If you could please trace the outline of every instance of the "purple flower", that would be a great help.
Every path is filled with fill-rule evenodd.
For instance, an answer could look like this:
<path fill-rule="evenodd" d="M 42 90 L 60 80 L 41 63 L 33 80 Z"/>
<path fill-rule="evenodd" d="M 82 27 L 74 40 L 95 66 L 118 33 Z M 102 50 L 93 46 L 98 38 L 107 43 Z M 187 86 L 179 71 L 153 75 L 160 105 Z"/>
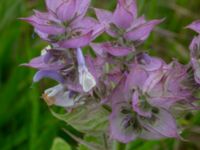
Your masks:
<path fill-rule="evenodd" d="M 110 99 L 112 102 L 112 112 L 110 116 L 110 129 L 111 137 L 114 139 L 124 143 L 127 143 L 134 140 L 135 138 L 152 139 L 158 139 L 166 137 L 172 137 L 179 138 L 178 131 L 175 120 L 172 116 L 170 112 L 165 109 L 159 107 L 155 107 L 149 104 L 146 96 L 141 94 L 140 91 L 135 90 L 132 95 L 125 86 L 126 81 L 126 77 L 124 77 L 117 86 L 114 90 Z"/>
<path fill-rule="evenodd" d="M 114 56 L 123 56 L 127 55 L 132 52 L 135 51 L 135 47 L 146 40 L 155 26 L 163 21 L 164 20 L 156 20 L 146 21 L 143 16 L 138 18 L 137 17 L 137 12 L 136 1 L 134 0 L 118 0 L 118 3 L 116 8 L 114 12 L 113 13 L 106 10 L 100 9 L 95 9 L 96 15 L 98 19 L 102 24 L 106 24 L 107 29 L 106 32 L 111 36 L 116 38 L 116 41 L 112 42 L 108 42 L 99 44 L 93 44 L 91 45 L 95 52 L 98 54 L 108 53 Z"/>
<path fill-rule="evenodd" d="M 198 34 L 198 36 L 195 36 L 192 41 L 190 45 L 190 50 L 191 64 L 194 70 L 194 78 L 197 83 L 200 84 L 200 61 L 199 63 L 200 55 L 200 20 L 196 20 L 198 21 L 195 21 L 186 27 L 197 32 Z"/>
<path fill-rule="evenodd" d="M 146 54 L 140 54 L 137 58 L 136 57 L 137 61 L 134 65 L 133 63 L 132 69 L 130 73 L 127 78 L 127 82 L 126 85 L 129 90 L 139 90 L 141 94 L 146 95 L 148 103 L 156 107 L 159 107 L 167 109 L 175 103 L 178 102 L 187 102 L 187 99 L 190 99 L 192 95 L 191 86 L 187 84 L 192 81 L 189 79 L 188 68 L 188 67 L 180 64 L 176 61 L 175 61 L 168 65 L 162 60 L 157 58 L 151 57 Z"/>
<path fill-rule="evenodd" d="M 90 17 L 85 16 L 85 15 L 90 4 L 90 0 L 64 0 L 66 1 L 60 0 L 46 0 L 46 4 L 47 6 L 48 12 L 44 12 L 34 11 L 36 13 L 32 16 L 27 18 L 21 18 L 24 20 L 28 22 L 34 26 L 35 30 L 36 33 L 43 39 L 53 43 L 54 45 L 59 46 L 65 48 L 77 48 L 82 47 L 87 45 L 95 38 L 104 31 L 104 25 L 99 24 L 96 20 Z"/>

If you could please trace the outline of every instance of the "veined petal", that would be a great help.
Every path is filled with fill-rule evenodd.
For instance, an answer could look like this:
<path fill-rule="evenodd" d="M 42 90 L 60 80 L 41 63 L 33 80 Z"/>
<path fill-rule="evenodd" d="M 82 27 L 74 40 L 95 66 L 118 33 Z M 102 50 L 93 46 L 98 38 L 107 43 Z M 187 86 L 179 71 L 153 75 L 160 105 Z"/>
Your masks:
<path fill-rule="evenodd" d="M 60 47 L 69 48 L 76 48 L 83 47 L 87 45 L 91 42 L 92 39 L 92 35 L 93 31 L 89 32 L 87 34 L 81 35 L 81 36 L 70 39 L 63 41 L 59 42 L 58 45 L 62 46 Z"/>
<path fill-rule="evenodd" d="M 141 53 L 139 54 L 138 54 L 136 58 L 138 63 L 142 65 L 140 66 L 145 69 L 147 71 L 154 71 L 160 69 L 161 69 L 161 68 L 165 63 L 163 60 L 155 57 L 152 57 L 145 53 Z"/>
<path fill-rule="evenodd" d="M 148 77 L 148 73 L 142 68 L 137 64 L 133 64 L 131 67 L 131 70 L 129 74 L 128 75 L 126 83 L 126 87 L 131 90 L 139 88 L 142 89 L 143 86 L 145 82 Z"/>
<path fill-rule="evenodd" d="M 178 130 L 176 125 L 176 121 L 175 120 L 169 112 L 163 109 L 159 109 L 159 111 L 155 116 L 154 121 L 152 122 L 148 120 L 144 120 L 140 119 L 140 123 L 144 126 L 142 127 L 146 128 L 150 133 L 151 131 L 155 133 L 156 132 L 164 137 L 168 137 L 179 138 Z"/>
<path fill-rule="evenodd" d="M 106 56 L 106 52 L 103 46 L 103 44 L 99 43 L 91 43 L 90 45 L 96 54 L 102 57 L 105 57 Z"/>
<path fill-rule="evenodd" d="M 110 119 L 110 134 L 111 138 L 119 141 L 125 143 L 127 143 L 134 140 L 134 139 L 138 137 L 139 133 L 140 132 L 136 132 L 131 125 L 128 125 L 129 120 L 127 119 L 129 119 L 127 115 L 120 112 L 120 108 L 118 108 L 118 111 L 113 111 L 111 115 L 110 116 L 109 121 Z"/>
<path fill-rule="evenodd" d="M 114 56 L 116 56 L 121 57 L 119 56 L 123 57 L 121 56 L 126 56 L 132 52 L 136 51 L 135 50 L 135 49 L 127 47 L 119 46 L 115 46 L 111 43 L 104 43 L 103 45 L 104 47 L 107 52 L 108 53 Z"/>
<path fill-rule="evenodd" d="M 49 20 L 46 20 L 39 18 L 38 17 L 33 15 L 34 16 L 32 16 L 25 18 L 21 18 L 21 20 L 23 20 L 31 24 L 35 27 L 35 29 L 40 31 L 41 32 L 52 35 L 62 34 L 64 32 L 64 28 L 61 27 L 61 26 L 54 24 L 49 23 Z"/>
<path fill-rule="evenodd" d="M 98 44 L 92 43 L 91 46 L 96 53 L 101 56 L 105 56 L 106 52 L 107 53 L 113 56 L 120 57 L 126 56 L 132 52 L 136 51 L 135 50 L 131 48 L 128 47 L 116 46 L 111 43 L 102 43 Z"/>
<path fill-rule="evenodd" d="M 91 56 L 86 56 L 86 64 L 89 71 L 94 77 L 97 82 L 98 80 L 101 76 L 103 73 L 103 66 L 105 62 L 104 60 L 99 57 L 95 58 L 89 57 Z"/>
<path fill-rule="evenodd" d="M 47 8 L 49 9 L 47 10 L 53 11 L 55 13 L 57 8 L 63 3 L 63 0 L 45 0 Z"/>
<path fill-rule="evenodd" d="M 53 79 L 61 83 L 65 82 L 64 81 L 63 77 L 57 72 L 55 71 L 41 70 L 43 71 L 39 71 L 34 75 L 33 82 L 37 82 L 44 78 L 45 77 Z"/>
<path fill-rule="evenodd" d="M 142 41 L 146 40 L 155 26 L 163 21 L 164 20 L 154 20 L 147 22 L 142 25 L 141 25 L 126 33 L 125 33 L 124 37 L 129 40 L 134 41 Z"/>
<path fill-rule="evenodd" d="M 95 8 L 95 13 L 98 19 L 101 23 L 105 23 L 108 24 L 112 22 L 112 16 L 113 16 L 112 12 L 102 9 Z"/>
<path fill-rule="evenodd" d="M 74 16 L 76 11 L 76 6 L 77 0 L 66 0 L 68 1 L 64 1 L 59 5 L 60 6 L 56 8 L 56 13 L 59 19 L 64 22 L 67 21 L 71 20 Z"/>
<path fill-rule="evenodd" d="M 200 34 L 200 20 L 198 20 L 191 23 L 191 24 L 186 27 L 188 28 L 195 31 L 196 32 Z"/>
<path fill-rule="evenodd" d="M 154 85 L 155 87 L 157 83 L 158 85 L 158 83 L 162 78 L 164 74 L 162 73 L 164 72 L 157 71 L 159 72 L 154 72 L 150 74 L 148 78 L 146 80 L 144 84 L 142 89 L 144 94 L 145 93 L 147 92 L 147 93 L 151 91 L 154 87 Z"/>
<path fill-rule="evenodd" d="M 132 23 L 134 18 L 130 11 L 129 11 L 125 8 L 126 6 L 124 4 L 124 0 L 118 0 L 118 3 L 113 15 L 113 21 L 117 27 L 121 28 L 126 29 L 129 27 L 130 27 L 131 23 Z"/>
<path fill-rule="evenodd" d="M 76 11 L 78 16 L 84 16 L 86 13 L 90 5 L 91 1 L 92 0 L 78 0 L 77 2 L 77 6 Z"/>
<path fill-rule="evenodd" d="M 137 7 L 136 0 L 120 0 L 125 2 L 125 7 L 132 15 L 134 19 L 137 17 L 137 10 L 138 12 Z"/>

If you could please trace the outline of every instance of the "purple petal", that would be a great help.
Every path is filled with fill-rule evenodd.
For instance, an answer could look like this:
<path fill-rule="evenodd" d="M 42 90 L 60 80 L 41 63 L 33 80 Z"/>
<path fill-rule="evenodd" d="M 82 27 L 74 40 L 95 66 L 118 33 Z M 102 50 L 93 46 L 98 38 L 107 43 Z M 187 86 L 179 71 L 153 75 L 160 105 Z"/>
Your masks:
<path fill-rule="evenodd" d="M 65 83 L 65 84 L 70 91 L 75 91 L 76 92 L 83 93 L 83 89 L 81 85 L 77 82 L 74 82 L 70 80 L 67 80 Z"/>
<path fill-rule="evenodd" d="M 147 71 L 154 71 L 159 69 L 165 64 L 163 60 L 155 57 L 152 57 L 145 53 L 141 53 L 139 54 L 138 54 L 136 58 L 137 58 L 137 62 Z"/>
<path fill-rule="evenodd" d="M 44 56 L 41 56 L 34 58 L 27 64 L 23 64 L 21 65 L 26 66 L 38 69 L 42 69 L 47 67 L 47 64 L 44 63 Z"/>
<path fill-rule="evenodd" d="M 99 9 L 95 8 L 95 13 L 97 17 L 97 18 L 100 22 L 107 23 L 108 24 L 112 22 L 112 16 L 113 16 L 112 12 L 102 9 Z"/>
<path fill-rule="evenodd" d="M 118 0 L 118 3 L 113 15 L 113 21 L 117 27 L 121 28 L 126 29 L 129 27 L 130 27 L 130 26 L 133 21 L 134 17 L 128 9 L 127 11 L 125 0 Z"/>
<path fill-rule="evenodd" d="M 144 24 L 139 26 L 128 32 L 124 35 L 125 38 L 132 41 L 142 41 L 146 40 L 155 26 L 163 21 L 164 20 L 153 20 L 151 21 L 150 21 Z"/>
<path fill-rule="evenodd" d="M 147 72 L 142 68 L 138 65 L 137 64 L 133 64 L 131 67 L 131 70 L 127 78 L 126 85 L 128 89 L 131 89 L 129 90 L 140 88 L 141 90 L 148 76 Z"/>
<path fill-rule="evenodd" d="M 96 44 L 98 43 L 91 43 L 90 45 L 96 54 L 102 57 L 105 57 L 106 56 L 106 52 L 103 46 L 103 44 L 98 44 L 100 43 Z"/>
<path fill-rule="evenodd" d="M 115 46 L 110 43 L 104 43 L 103 46 L 104 48 L 107 52 L 108 53 L 114 56 L 120 57 L 121 56 L 126 56 L 132 52 L 133 52 L 136 50 L 128 47 L 116 46 Z"/>
<path fill-rule="evenodd" d="M 106 52 L 107 53 L 113 56 L 120 57 L 126 56 L 132 52 L 134 52 L 134 49 L 132 49 L 127 47 L 115 46 L 111 44 L 113 43 L 106 43 L 96 44 L 92 43 L 91 46 L 93 49 L 97 54 L 97 55 L 104 56 L 105 56 Z"/>
<path fill-rule="evenodd" d="M 156 119 L 154 123 L 149 123 L 149 122 L 144 120 L 140 120 L 141 123 L 150 133 L 151 131 L 155 133 L 156 132 L 161 135 L 163 135 L 163 137 L 172 137 L 177 138 L 179 137 L 177 128 L 175 119 L 172 116 L 169 112 L 163 109 L 160 109 L 158 114 L 155 115 Z"/>
<path fill-rule="evenodd" d="M 33 82 L 37 82 L 44 78 L 45 77 L 53 79 L 61 83 L 65 82 L 64 81 L 63 77 L 57 72 L 55 71 L 42 70 L 44 71 L 39 71 L 34 75 Z"/>
<path fill-rule="evenodd" d="M 110 134 L 111 138 L 119 141 L 125 143 L 127 143 L 134 140 L 138 135 L 139 134 L 135 132 L 132 126 L 125 127 L 123 123 L 125 118 L 126 118 L 126 115 L 116 111 L 116 113 L 114 110 L 110 116 Z M 120 108 L 119 109 L 120 111 Z"/>
<path fill-rule="evenodd" d="M 163 77 L 164 75 L 164 73 L 160 71 L 156 72 L 154 72 L 150 74 L 148 78 L 146 80 L 144 84 L 142 89 L 144 93 L 149 92 L 156 86 Z"/>
<path fill-rule="evenodd" d="M 109 81 L 111 81 L 115 83 L 116 84 L 118 84 L 121 79 L 123 76 L 123 74 L 120 69 L 117 69 L 112 71 L 108 74 L 107 74 Z"/>
<path fill-rule="evenodd" d="M 87 45 L 91 42 L 92 38 L 92 33 L 93 31 L 90 32 L 84 35 L 78 37 L 63 41 L 62 41 L 57 44 L 61 46 L 61 47 L 68 48 L 78 48 L 83 47 Z"/>
<path fill-rule="evenodd" d="M 38 16 L 30 16 L 32 17 L 24 18 L 20 18 L 23 20 L 33 25 L 36 29 L 37 30 L 41 31 L 39 32 L 44 32 L 44 33 L 53 35 L 62 34 L 64 32 L 64 28 L 61 27 L 61 26 L 53 24 L 49 24 L 49 21 L 47 20 L 42 19 L 37 17 Z"/>
<path fill-rule="evenodd" d="M 200 35 L 195 37 L 194 37 L 191 43 L 189 49 L 190 47 L 190 53 L 192 58 L 196 58 L 200 57 Z"/>
<path fill-rule="evenodd" d="M 127 92 L 125 88 L 126 76 L 127 75 L 123 75 L 119 82 L 111 93 L 108 99 L 111 101 L 113 107 L 114 106 L 117 104 L 122 103 L 129 101 L 126 99 L 125 98 L 125 94 L 123 93 Z"/>
<path fill-rule="evenodd" d="M 103 66 L 105 62 L 100 58 L 99 57 L 95 58 L 91 58 L 90 56 L 87 56 L 85 57 L 87 66 L 89 70 L 90 73 L 91 71 L 91 73 L 95 78 L 97 82 L 103 73 Z"/>
<path fill-rule="evenodd" d="M 63 3 L 63 0 L 45 0 L 47 8 L 49 9 L 47 10 L 53 11 L 55 13 L 57 8 Z"/>
<path fill-rule="evenodd" d="M 73 21 L 71 25 L 73 28 L 74 29 L 76 29 L 82 32 L 88 32 L 89 29 L 91 31 L 98 23 L 99 22 L 95 19 L 91 17 L 84 17 L 84 18 Z"/>
<path fill-rule="evenodd" d="M 37 57 L 32 59 L 29 63 L 25 64 L 21 64 L 24 66 L 26 66 L 34 68 L 41 70 L 58 70 L 64 67 L 65 66 L 58 61 L 56 61 L 51 63 L 45 62 L 45 58 L 47 57 L 48 53 L 47 54 L 47 55 Z"/>
<path fill-rule="evenodd" d="M 85 16 L 86 13 L 90 5 L 91 1 L 92 0 L 81 0 L 77 1 L 77 7 L 76 11 L 78 16 L 81 15 L 81 16 Z"/>
<path fill-rule="evenodd" d="M 76 11 L 75 12 L 76 8 L 76 0 L 66 0 L 68 1 L 64 1 L 58 6 L 60 7 L 56 8 L 56 13 L 59 19 L 64 22 L 66 21 L 70 21 L 74 16 Z"/>
<path fill-rule="evenodd" d="M 132 97 L 132 104 L 133 110 L 139 114 L 141 116 L 148 117 L 148 118 L 152 116 L 150 115 L 152 115 L 150 111 L 146 111 L 141 109 L 140 107 L 140 103 L 139 94 L 137 91 L 135 91 Z"/>
<path fill-rule="evenodd" d="M 151 105 L 162 108 L 167 109 L 168 109 L 175 103 L 181 100 L 184 100 L 184 97 L 174 97 L 176 96 L 166 97 L 167 96 L 163 97 L 162 96 L 158 97 L 150 98 L 148 101 Z"/>
<path fill-rule="evenodd" d="M 125 0 L 126 9 L 131 13 L 134 19 L 137 17 L 137 7 L 136 0 Z M 124 0 L 122 0 L 122 1 L 123 1 Z"/>
<path fill-rule="evenodd" d="M 198 20 L 191 23 L 191 24 L 186 27 L 188 28 L 195 31 L 196 32 L 200 34 L 200 20 Z"/>
<path fill-rule="evenodd" d="M 146 130 L 143 130 L 141 134 L 140 133 L 140 138 L 150 140 L 156 140 L 164 138 L 164 136 L 157 132 L 153 130 L 150 131 L 150 132 Z"/>
<path fill-rule="evenodd" d="M 130 28 L 127 29 L 127 33 L 128 32 L 132 30 L 137 27 L 138 27 L 143 24 L 146 23 L 145 17 L 143 16 L 140 17 L 134 20 L 130 27 Z"/>
<path fill-rule="evenodd" d="M 194 75 L 196 83 L 200 84 L 200 68 L 197 68 L 195 71 Z"/>

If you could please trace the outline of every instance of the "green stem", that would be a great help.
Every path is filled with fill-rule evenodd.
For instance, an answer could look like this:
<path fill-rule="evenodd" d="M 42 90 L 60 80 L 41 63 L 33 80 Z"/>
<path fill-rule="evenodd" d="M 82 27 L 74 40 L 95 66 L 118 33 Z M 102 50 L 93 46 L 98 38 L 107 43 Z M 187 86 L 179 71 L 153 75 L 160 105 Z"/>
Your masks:
<path fill-rule="evenodd" d="M 113 144 L 113 150 L 125 150 L 126 148 L 126 144 L 121 143 L 116 141 L 114 141 Z"/>

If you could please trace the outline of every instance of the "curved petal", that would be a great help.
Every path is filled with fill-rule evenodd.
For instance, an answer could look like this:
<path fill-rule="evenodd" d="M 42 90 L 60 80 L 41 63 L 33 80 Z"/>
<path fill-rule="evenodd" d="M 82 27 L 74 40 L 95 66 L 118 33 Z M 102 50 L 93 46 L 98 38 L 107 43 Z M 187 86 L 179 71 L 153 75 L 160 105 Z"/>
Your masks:
<path fill-rule="evenodd" d="M 160 69 L 161 69 L 161 68 L 164 63 L 165 62 L 161 59 L 154 57 L 152 57 L 145 53 L 142 53 L 138 54 L 136 58 L 137 58 L 137 62 L 142 65 L 140 66 L 142 67 L 147 71 L 154 71 Z"/>
<path fill-rule="evenodd" d="M 95 13 L 97 17 L 97 18 L 101 23 L 105 23 L 108 24 L 112 22 L 112 16 L 113 16 L 112 12 L 102 9 L 95 8 L 94 11 L 95 9 Z"/>
<path fill-rule="evenodd" d="M 146 80 L 143 86 L 142 90 L 145 94 L 146 92 L 149 93 L 156 85 L 157 84 L 158 84 L 160 80 L 161 80 L 164 75 L 164 73 L 160 71 L 156 72 L 154 72 L 150 74 L 148 78 Z"/>
<path fill-rule="evenodd" d="M 95 58 L 91 58 L 90 56 L 86 56 L 85 58 L 87 67 L 88 67 L 88 69 L 92 74 L 94 76 L 97 82 L 98 80 L 101 76 L 103 74 L 103 70 L 104 60 L 103 60 L 100 58 L 99 57 Z"/>
<path fill-rule="evenodd" d="M 65 82 L 64 81 L 64 78 L 57 72 L 56 71 L 52 71 L 42 70 L 43 71 L 39 71 L 34 75 L 33 82 L 37 82 L 44 78 L 45 77 L 53 79 L 61 83 Z"/>
<path fill-rule="evenodd" d="M 34 16 L 31 16 L 27 18 L 21 18 L 21 20 L 23 20 L 31 24 L 35 27 L 35 29 L 40 31 L 41 32 L 48 34 L 54 35 L 61 34 L 64 32 L 64 28 L 61 27 L 61 26 L 54 24 L 49 24 L 49 20 L 45 20 L 37 17 L 38 16 L 32 15 Z"/>
<path fill-rule="evenodd" d="M 85 15 L 90 5 L 91 1 L 92 0 L 78 0 L 77 2 L 77 6 L 76 10 L 78 17 L 79 15 L 84 16 Z"/>
<path fill-rule="evenodd" d="M 134 19 L 137 17 L 137 10 L 138 12 L 137 7 L 136 0 L 125 0 L 126 9 L 131 13 Z M 122 1 L 123 1 L 124 0 L 122 0 Z"/>
<path fill-rule="evenodd" d="M 102 57 L 105 57 L 106 56 L 106 52 L 103 46 L 103 44 L 99 43 L 91 43 L 90 45 L 96 54 Z"/>
<path fill-rule="evenodd" d="M 49 9 L 47 10 L 53 11 L 55 13 L 57 8 L 63 3 L 63 0 L 45 0 L 47 8 Z"/>
<path fill-rule="evenodd" d="M 64 22 L 69 21 L 73 18 L 76 12 L 76 1 L 78 0 L 66 0 L 68 1 L 64 1 L 59 5 L 60 6 L 56 8 L 56 13 L 59 19 Z"/>
<path fill-rule="evenodd" d="M 104 57 L 105 57 L 106 53 L 107 53 L 113 56 L 120 57 L 126 56 L 135 50 L 132 49 L 127 47 L 123 47 L 117 46 L 112 45 L 112 43 L 102 43 L 98 44 L 96 43 L 92 43 L 91 46 L 96 53 L 96 54 L 101 56 Z"/>
<path fill-rule="evenodd" d="M 154 20 L 147 22 L 142 25 L 141 25 L 126 33 L 125 33 L 124 37 L 128 40 L 135 41 L 142 41 L 146 40 L 155 26 L 163 21 L 164 20 Z"/>
<path fill-rule="evenodd" d="M 131 90 L 139 88 L 142 89 L 143 86 L 148 76 L 148 73 L 142 68 L 138 65 L 137 64 L 133 64 L 131 67 L 131 70 L 129 74 L 128 75 L 126 83 L 127 88 Z"/>
<path fill-rule="evenodd" d="M 113 14 L 113 21 L 117 27 L 121 28 L 126 29 L 129 27 L 130 27 L 131 23 L 132 23 L 134 18 L 130 11 L 129 11 L 124 7 L 126 7 L 124 1 L 125 0 L 118 0 L 118 3 L 116 8 Z"/>
<path fill-rule="evenodd" d="M 114 110 L 110 116 L 109 121 L 110 119 L 110 134 L 111 138 L 119 141 L 125 143 L 127 143 L 134 140 L 136 138 L 137 138 L 139 133 L 135 132 L 132 126 L 128 126 L 124 125 L 126 124 L 126 119 L 127 115 L 125 114 L 119 113 L 121 112 L 115 112 Z M 120 108 L 119 109 L 120 111 Z"/>
<path fill-rule="evenodd" d="M 149 119 L 152 115 L 150 109 L 146 108 L 142 108 L 143 106 L 142 107 L 143 104 L 142 99 L 139 99 L 139 94 L 136 90 L 133 94 L 132 99 L 132 106 L 133 110 L 139 114 L 141 116 L 148 117 Z M 146 103 L 148 102 L 143 102 Z M 145 110 L 146 109 L 148 110 Z"/>
<path fill-rule="evenodd" d="M 188 28 L 195 31 L 196 32 L 200 34 L 200 20 L 198 20 L 191 23 L 191 24 L 186 27 Z"/>
<path fill-rule="evenodd" d="M 133 52 L 136 50 L 128 47 L 116 46 L 112 45 L 112 43 L 104 43 L 103 46 L 106 52 L 110 54 L 111 55 L 118 57 L 126 56 L 132 52 Z"/>
<path fill-rule="evenodd" d="M 143 126 L 145 128 L 150 132 L 155 132 L 153 133 L 157 132 L 159 134 L 164 136 L 165 137 L 170 137 L 179 138 L 178 130 L 176 125 L 176 121 L 175 120 L 169 112 L 163 109 L 159 109 L 159 110 L 158 114 L 156 114 L 154 119 L 153 122 L 149 120 L 146 120 L 140 119 L 140 122 Z"/>
<path fill-rule="evenodd" d="M 69 48 L 78 48 L 83 47 L 87 45 L 91 42 L 92 38 L 92 33 L 93 31 L 90 32 L 84 35 L 74 38 L 59 42 L 58 45 L 62 46 L 60 47 Z"/>
<path fill-rule="evenodd" d="M 168 96 L 164 97 L 165 96 L 161 97 L 163 96 L 159 97 L 149 98 L 148 101 L 151 105 L 162 108 L 169 109 L 170 107 L 171 106 L 175 103 L 181 100 L 184 100 L 184 97 L 180 97 L 176 96 L 178 97 L 175 96 L 167 97 Z"/>

